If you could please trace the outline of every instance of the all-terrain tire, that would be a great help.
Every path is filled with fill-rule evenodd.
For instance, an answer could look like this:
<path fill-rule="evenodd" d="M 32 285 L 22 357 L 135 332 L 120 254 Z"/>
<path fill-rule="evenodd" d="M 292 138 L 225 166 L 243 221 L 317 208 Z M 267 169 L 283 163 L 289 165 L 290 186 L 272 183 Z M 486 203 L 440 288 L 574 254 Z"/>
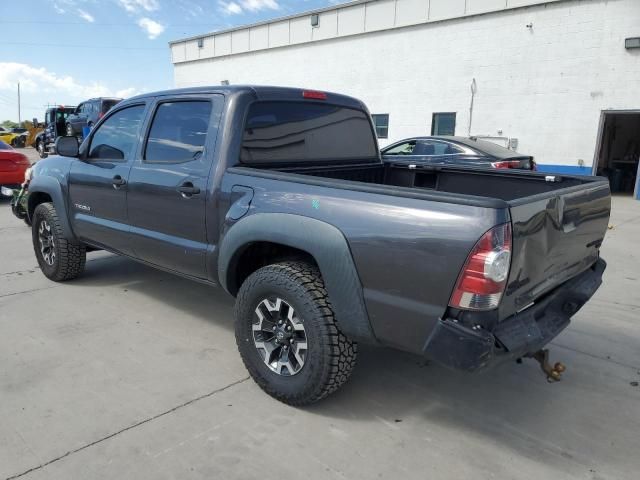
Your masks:
<path fill-rule="evenodd" d="M 267 393 L 278 400 L 293 406 L 309 405 L 324 398 L 338 389 L 347 381 L 356 364 L 357 344 L 346 337 L 338 327 L 323 280 L 317 267 L 304 262 L 287 261 L 263 267 L 248 277 L 240 288 L 235 305 L 235 329 L 237 345 L 245 366 L 256 383 Z M 295 375 L 284 375 L 274 372 L 266 363 L 254 342 L 253 323 L 260 323 L 256 311 L 263 299 L 281 299 L 293 308 L 304 329 L 308 346 L 303 366 Z"/>
<path fill-rule="evenodd" d="M 86 249 L 84 245 L 78 242 L 68 240 L 64 237 L 62 227 L 57 213 L 52 203 L 42 203 L 37 206 L 34 212 L 32 220 L 32 239 L 35 254 L 40 267 L 45 276 L 51 280 L 59 282 L 73 279 L 79 276 L 84 270 L 86 259 Z M 47 226 L 46 232 L 51 236 L 52 250 L 55 254 L 52 261 L 50 254 L 47 261 L 41 249 L 40 237 L 41 226 Z"/>

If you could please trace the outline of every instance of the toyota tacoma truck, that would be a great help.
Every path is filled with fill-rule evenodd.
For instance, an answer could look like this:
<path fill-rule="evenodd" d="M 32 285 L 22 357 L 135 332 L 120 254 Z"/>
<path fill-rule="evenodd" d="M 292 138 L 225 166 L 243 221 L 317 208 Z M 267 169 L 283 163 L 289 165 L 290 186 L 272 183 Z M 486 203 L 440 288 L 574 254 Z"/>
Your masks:
<path fill-rule="evenodd" d="M 166 271 L 224 289 L 235 298 L 235 330 L 238 350 L 251 376 L 265 392 L 290 405 L 305 405 L 322 399 L 345 383 L 355 366 L 358 344 L 383 345 L 414 353 L 454 369 L 476 372 L 506 361 L 538 356 L 600 286 L 606 263 L 598 256 L 610 215 L 610 191 L 606 179 L 512 171 L 423 166 L 382 161 L 369 111 L 360 100 L 338 94 L 291 88 L 248 86 L 222 86 L 182 89 L 147 94 L 124 100 L 107 113 L 80 146 L 74 137 L 61 137 L 55 143 L 58 154 L 35 164 L 28 203 L 35 254 L 43 274 L 53 281 L 71 280 L 82 274 L 88 250 L 104 249 Z"/>

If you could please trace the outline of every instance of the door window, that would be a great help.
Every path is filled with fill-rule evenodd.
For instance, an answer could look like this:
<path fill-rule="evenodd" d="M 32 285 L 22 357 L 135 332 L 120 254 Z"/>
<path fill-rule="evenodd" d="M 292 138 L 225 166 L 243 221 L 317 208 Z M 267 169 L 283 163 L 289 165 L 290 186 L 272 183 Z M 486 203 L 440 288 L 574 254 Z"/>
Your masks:
<path fill-rule="evenodd" d="M 146 144 L 144 159 L 145 163 L 181 163 L 196 160 L 201 157 L 204 151 L 206 138 L 213 105 L 208 101 L 180 101 L 160 104 L 156 111 Z"/>
<path fill-rule="evenodd" d="M 456 116 L 456 112 L 444 112 L 442 113 L 434 113 L 432 119 L 431 135 L 442 135 L 451 136 L 455 135 Z"/>
<path fill-rule="evenodd" d="M 144 105 L 136 105 L 119 110 L 108 118 L 95 132 L 91 139 L 91 142 L 88 159 L 93 160 L 104 160 L 116 162 L 126 162 L 131 158 L 132 152 L 138 138 L 139 133 L 145 107 Z"/>
<path fill-rule="evenodd" d="M 412 155 L 416 146 L 416 141 L 404 142 L 389 149 L 384 152 L 384 155 Z"/>
<path fill-rule="evenodd" d="M 465 153 L 464 150 L 451 143 L 432 140 L 421 140 L 413 153 L 416 155 L 448 155 L 461 154 Z"/>

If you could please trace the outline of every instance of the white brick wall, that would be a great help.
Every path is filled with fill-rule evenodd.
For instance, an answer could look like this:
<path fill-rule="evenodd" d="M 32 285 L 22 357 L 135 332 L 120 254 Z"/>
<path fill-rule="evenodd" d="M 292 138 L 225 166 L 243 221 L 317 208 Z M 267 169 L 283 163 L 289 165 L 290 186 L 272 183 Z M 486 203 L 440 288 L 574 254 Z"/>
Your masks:
<path fill-rule="evenodd" d="M 345 93 L 364 99 L 372 113 L 390 113 L 390 125 L 389 142 L 409 136 L 430 134 L 432 112 L 457 112 L 456 134 L 466 135 L 469 116 L 470 84 L 475 77 L 477 84 L 472 134 L 497 135 L 501 129 L 504 136 L 519 138 L 519 151 L 531 154 L 541 163 L 577 166 L 580 159 L 588 166 L 592 164 L 601 110 L 607 109 L 640 109 L 640 51 L 627 51 L 624 47 L 625 37 L 640 36 L 640 0 L 574 0 L 389 30 L 185 63 L 175 64 L 175 82 L 177 86 L 216 84 L 227 78 L 232 84 L 247 83 L 308 87 Z M 175 44 L 173 48 L 174 60 L 184 58 L 184 44 Z M 335 22 L 324 26 L 338 29 Z"/>

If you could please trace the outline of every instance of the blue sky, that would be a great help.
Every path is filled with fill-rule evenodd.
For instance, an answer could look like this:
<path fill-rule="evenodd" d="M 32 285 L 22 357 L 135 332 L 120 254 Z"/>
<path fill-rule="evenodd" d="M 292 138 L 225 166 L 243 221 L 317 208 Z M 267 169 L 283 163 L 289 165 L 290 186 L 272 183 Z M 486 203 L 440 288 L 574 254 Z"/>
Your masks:
<path fill-rule="evenodd" d="M 21 83 L 22 119 L 42 118 L 47 103 L 72 105 L 94 96 L 130 96 L 141 92 L 165 89 L 174 86 L 168 44 L 170 40 L 278 17 L 339 3 L 344 0 L 23 0 L 13 4 L 16 8 L 0 8 L 0 120 L 17 120 L 17 82 Z"/>

